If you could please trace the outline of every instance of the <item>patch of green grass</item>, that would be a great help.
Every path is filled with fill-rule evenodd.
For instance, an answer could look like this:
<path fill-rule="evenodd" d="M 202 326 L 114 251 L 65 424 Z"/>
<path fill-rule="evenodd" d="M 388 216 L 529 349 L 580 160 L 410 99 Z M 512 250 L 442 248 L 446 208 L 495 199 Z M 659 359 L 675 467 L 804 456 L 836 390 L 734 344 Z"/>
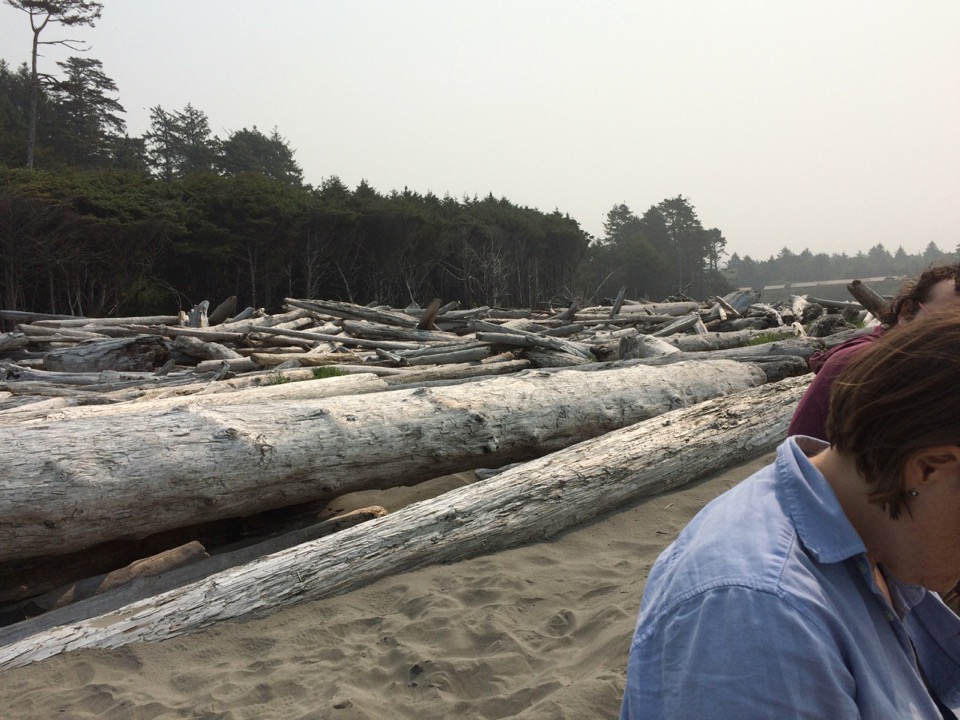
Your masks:
<path fill-rule="evenodd" d="M 347 374 L 332 366 L 319 366 L 312 369 L 312 374 L 314 379 L 322 379 L 341 376 Z"/>
<path fill-rule="evenodd" d="M 749 346 L 753 346 L 771 343 L 784 339 L 785 335 L 774 333 L 761 333 L 753 338 L 744 345 Z"/>
<path fill-rule="evenodd" d="M 281 373 L 281 372 L 276 371 L 268 373 L 268 385 L 278 385 L 288 383 L 292 381 L 291 378 Z"/>

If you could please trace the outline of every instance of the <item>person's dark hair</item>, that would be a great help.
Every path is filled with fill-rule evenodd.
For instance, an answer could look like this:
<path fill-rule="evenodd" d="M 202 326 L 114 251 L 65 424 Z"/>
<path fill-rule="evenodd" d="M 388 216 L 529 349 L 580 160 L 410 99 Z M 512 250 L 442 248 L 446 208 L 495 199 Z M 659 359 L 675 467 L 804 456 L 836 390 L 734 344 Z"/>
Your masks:
<path fill-rule="evenodd" d="M 904 284 L 897 295 L 887 306 L 879 319 L 884 324 L 890 326 L 896 325 L 902 310 L 906 317 L 912 319 L 920 308 L 919 304 L 927 301 L 934 286 L 945 280 L 954 280 L 956 293 L 960 294 L 960 263 L 945 265 L 931 267 L 921 273 L 915 278 Z"/>
<path fill-rule="evenodd" d="M 880 504 L 894 520 L 904 506 L 903 468 L 909 455 L 922 448 L 960 442 L 960 310 L 949 309 L 924 314 L 913 321 L 894 327 L 852 359 L 832 387 L 826 426 L 827 436 L 835 450 L 853 455 L 858 470 L 870 485 L 869 500 Z"/>

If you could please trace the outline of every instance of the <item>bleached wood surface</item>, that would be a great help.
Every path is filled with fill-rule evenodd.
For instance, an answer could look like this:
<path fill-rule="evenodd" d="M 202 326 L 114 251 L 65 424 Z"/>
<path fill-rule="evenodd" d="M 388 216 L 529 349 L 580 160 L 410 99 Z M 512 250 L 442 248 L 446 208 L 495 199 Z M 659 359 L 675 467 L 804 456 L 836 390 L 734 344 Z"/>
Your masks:
<path fill-rule="evenodd" d="M 132 338 L 97 340 L 79 344 L 73 347 L 53 350 L 47 353 L 43 360 L 45 368 L 52 371 L 71 372 L 98 371 L 102 370 L 135 371 L 151 370 L 154 366 L 164 364 L 170 353 L 159 338 L 146 336 L 136 336 Z"/>
<path fill-rule="evenodd" d="M 664 340 L 684 352 L 708 351 L 728 349 L 747 346 L 751 342 L 760 337 L 773 338 L 787 338 L 802 335 L 802 326 L 796 325 L 786 325 L 781 327 L 762 330 L 744 330 L 718 333 L 712 332 L 705 335 L 675 335 Z"/>
<path fill-rule="evenodd" d="M 804 378 L 792 378 L 661 415 L 511 469 L 495 477 L 410 506 L 398 512 L 326 538 L 298 546 L 88 620 L 69 623 L 11 642 L 0 649 L 0 669 L 20 666 L 73 649 L 118 647 L 133 642 L 166 639 L 228 619 L 264 615 L 281 607 L 340 594 L 386 576 L 432 564 L 455 561 L 545 538 L 643 496 L 674 488 L 773 448 L 784 436 L 795 405 L 806 386 Z"/>
<path fill-rule="evenodd" d="M 273 403 L 294 400 L 319 399 L 347 395 L 358 395 L 383 391 L 388 388 L 388 384 L 372 373 L 326 378 L 321 380 L 303 379 L 275 384 L 226 386 L 229 381 L 208 384 L 209 392 L 194 384 L 141 392 L 147 397 L 122 404 L 102 403 L 51 409 L 42 408 L 35 413 L 28 413 L 29 407 L 18 412 L 9 410 L 0 413 L 0 425 L 21 423 L 25 420 L 48 422 L 60 422 L 102 416 L 118 419 L 126 416 L 135 418 L 144 411 L 156 413 L 170 410 L 176 407 L 190 406 L 199 407 L 219 405 L 240 405 L 258 403 Z M 106 395 L 122 397 L 122 393 L 109 393 Z M 309 374 L 310 370 L 302 370 L 301 373 Z"/>
<path fill-rule="evenodd" d="M 215 405 L 120 405 L 112 412 L 64 417 L 61 421 L 38 420 L 5 425 L 0 452 L 0 561 L 71 552 L 112 539 L 144 536 L 167 529 L 337 496 L 357 490 L 410 484 L 451 473 L 527 460 L 668 411 L 764 383 L 764 372 L 751 363 L 710 361 L 657 367 L 637 366 L 585 373 L 573 369 L 552 373 L 533 371 L 446 387 L 420 388 L 321 399 Z"/>

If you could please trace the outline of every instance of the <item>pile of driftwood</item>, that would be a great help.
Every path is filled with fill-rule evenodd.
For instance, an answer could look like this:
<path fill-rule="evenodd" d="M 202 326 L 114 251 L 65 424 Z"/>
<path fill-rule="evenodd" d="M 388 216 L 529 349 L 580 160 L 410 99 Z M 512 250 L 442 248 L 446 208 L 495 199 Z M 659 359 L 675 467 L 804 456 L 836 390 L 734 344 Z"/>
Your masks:
<path fill-rule="evenodd" d="M 385 574 L 540 539 L 640 496 L 694 479 L 772 447 L 780 440 L 807 378 L 806 357 L 858 330 L 836 318 L 861 319 L 870 303 L 828 303 L 797 297 L 776 307 L 762 304 L 754 292 L 738 292 L 704 302 L 627 303 L 621 295 L 612 305 L 538 312 L 431 305 L 400 309 L 288 298 L 284 314 L 271 316 L 249 309 L 235 316 L 229 301 L 208 315 L 206 304 L 175 317 L 95 319 L 41 316 L 0 310 L 0 318 L 17 326 L 0 336 L 0 421 L 7 441 L 0 448 L 0 622 L 0 669 L 72 649 L 167 637 L 226 618 L 262 613 L 286 604 L 342 592 Z M 327 511 L 329 501 L 350 492 L 412 484 L 455 472 L 475 472 L 480 481 L 390 514 L 376 506 L 332 518 Z M 827 338 L 811 337 L 801 323 L 826 325 Z"/>

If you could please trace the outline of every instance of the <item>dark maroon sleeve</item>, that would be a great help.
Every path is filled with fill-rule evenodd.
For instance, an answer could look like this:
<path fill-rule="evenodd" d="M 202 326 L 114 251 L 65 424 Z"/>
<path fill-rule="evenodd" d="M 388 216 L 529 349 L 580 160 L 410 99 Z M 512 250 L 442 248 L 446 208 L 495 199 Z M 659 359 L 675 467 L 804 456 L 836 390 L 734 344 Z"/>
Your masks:
<path fill-rule="evenodd" d="M 856 354 L 867 346 L 857 345 L 834 352 L 816 374 L 798 404 L 788 429 L 788 435 L 806 435 L 828 441 L 825 428 L 829 405 L 830 390 L 834 382 Z"/>

